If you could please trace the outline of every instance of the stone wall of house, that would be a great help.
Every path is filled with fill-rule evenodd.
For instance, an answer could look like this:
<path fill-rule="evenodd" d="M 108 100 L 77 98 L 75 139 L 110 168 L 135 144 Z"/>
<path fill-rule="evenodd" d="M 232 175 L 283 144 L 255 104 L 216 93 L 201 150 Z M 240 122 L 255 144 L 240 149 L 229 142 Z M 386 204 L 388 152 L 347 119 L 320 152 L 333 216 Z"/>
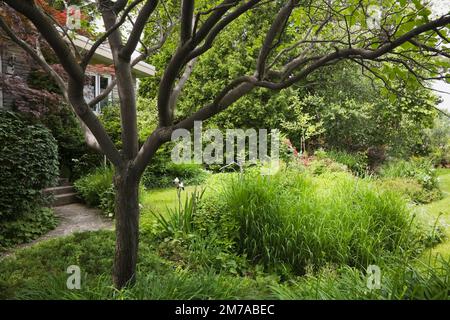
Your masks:
<path fill-rule="evenodd" d="M 2 64 L 2 73 L 9 75 L 18 76 L 26 80 L 30 72 L 33 61 L 22 49 L 0 32 L 0 52 Z M 9 109 L 13 106 L 14 102 L 14 96 L 12 90 L 5 87 L 2 88 L 3 96 L 3 107 Z"/>
<path fill-rule="evenodd" d="M 17 45 L 6 36 L 0 29 L 0 51 L 2 66 L 1 70 L 4 74 L 22 77 L 22 80 L 26 82 L 32 69 L 37 66 L 36 62 Z M 2 92 L 3 99 L 3 104 L 0 104 L 4 108 L 11 109 L 14 105 L 15 98 L 13 93 L 13 89 L 8 89 L 7 87 L 3 87 Z M 117 86 L 113 89 L 111 102 L 117 104 L 119 98 Z M 135 76 L 133 76 L 134 86 L 136 89 L 137 83 Z"/>

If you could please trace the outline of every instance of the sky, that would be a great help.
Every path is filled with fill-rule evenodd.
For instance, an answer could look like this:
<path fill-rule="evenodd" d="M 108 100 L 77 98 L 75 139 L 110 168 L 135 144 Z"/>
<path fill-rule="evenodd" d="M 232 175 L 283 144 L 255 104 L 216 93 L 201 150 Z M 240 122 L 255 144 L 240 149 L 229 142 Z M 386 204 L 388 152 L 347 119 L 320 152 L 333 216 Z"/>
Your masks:
<path fill-rule="evenodd" d="M 450 84 L 446 83 L 442 81 L 439 81 L 435 83 L 434 82 L 433 89 L 446 92 L 447 93 L 436 92 L 436 94 L 440 96 L 443 101 L 438 107 L 443 110 L 445 110 L 450 113 Z"/>
<path fill-rule="evenodd" d="M 450 84 L 447 83 L 443 81 L 438 81 L 433 84 L 433 87 L 435 90 L 447 92 L 448 93 L 441 93 L 437 92 L 437 93 L 441 98 L 443 101 L 439 106 L 440 109 L 446 110 L 450 113 Z M 450 11 L 450 0 L 432 0 L 434 10 L 437 15 L 441 15 L 446 13 Z"/>

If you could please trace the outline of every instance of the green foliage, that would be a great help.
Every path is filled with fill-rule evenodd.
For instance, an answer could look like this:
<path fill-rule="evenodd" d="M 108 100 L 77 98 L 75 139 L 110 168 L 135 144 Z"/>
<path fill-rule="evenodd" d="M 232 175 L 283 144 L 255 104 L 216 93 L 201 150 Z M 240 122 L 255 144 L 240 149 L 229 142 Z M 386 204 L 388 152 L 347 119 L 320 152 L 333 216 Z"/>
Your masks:
<path fill-rule="evenodd" d="M 198 270 L 194 272 L 187 266 L 182 267 L 157 255 L 153 246 L 145 240 L 141 241 L 138 262 L 139 277 L 135 286 L 118 291 L 113 289 L 110 273 L 114 248 L 114 233 L 110 231 L 99 231 L 80 233 L 62 238 L 47 241 L 17 252 L 14 258 L 7 258 L 0 261 L 0 299 L 115 299 L 119 300 L 128 299 L 346 299 L 449 299 L 450 261 L 441 259 L 431 266 L 415 261 L 406 262 L 402 260 L 379 262 L 382 273 L 381 289 L 368 290 L 367 285 L 367 274 L 362 270 L 346 266 L 335 268 L 327 266 L 317 271 L 309 270 L 304 277 L 294 277 L 282 282 L 276 275 L 252 274 L 242 276 L 220 272 Z M 66 284 L 67 278 L 66 267 L 73 264 L 79 265 L 82 271 L 82 285 L 80 290 L 67 290 Z M 224 257 L 218 256 L 209 256 L 210 260 L 220 260 Z"/>
<path fill-rule="evenodd" d="M 102 108 L 99 118 L 109 136 L 110 136 L 112 141 L 115 143 L 116 147 L 120 149 L 122 146 L 121 133 L 120 110 L 119 106 L 113 105 L 109 105 Z"/>
<path fill-rule="evenodd" d="M 177 208 L 173 209 L 171 208 L 167 208 L 168 212 L 168 216 L 166 219 L 164 215 L 159 213 L 153 212 L 152 213 L 156 219 L 157 223 L 162 227 L 164 233 L 161 233 L 165 236 L 176 237 L 177 233 L 189 234 L 193 232 L 193 219 L 195 214 L 196 214 L 198 203 L 201 199 L 203 195 L 204 190 L 197 191 L 196 189 L 188 196 L 186 196 L 184 204 L 183 204 L 181 199 L 181 195 L 182 189 L 177 189 L 178 201 L 179 203 Z"/>
<path fill-rule="evenodd" d="M 326 155 L 330 158 L 339 163 L 346 165 L 349 170 L 353 173 L 358 176 L 364 177 L 368 172 L 368 162 L 367 155 L 363 153 L 350 153 L 343 151 L 334 150 L 326 151 Z"/>
<path fill-rule="evenodd" d="M 279 285 L 271 286 L 274 293 L 275 298 L 285 300 L 301 300 L 305 299 L 328 300 L 387 300 L 450 300 L 450 261 L 441 258 L 439 264 L 434 266 L 426 265 L 417 261 L 405 263 L 404 261 L 399 261 L 391 265 L 382 266 L 382 273 L 381 288 L 369 290 L 367 286 L 368 277 L 360 270 L 348 267 L 344 267 L 336 269 L 326 268 L 317 273 L 312 273 L 296 281 L 292 281 Z"/>
<path fill-rule="evenodd" d="M 428 203 L 437 200 L 441 198 L 441 194 L 439 189 L 428 190 L 421 185 L 416 179 L 408 178 L 384 178 L 378 181 L 381 187 L 386 188 L 403 195 L 410 201 L 421 204 Z"/>
<path fill-rule="evenodd" d="M 301 151 L 306 153 L 306 146 L 308 141 L 312 138 L 323 133 L 324 131 L 322 121 L 318 119 L 317 115 L 311 115 L 305 110 L 307 105 L 310 109 L 319 108 L 323 109 L 324 99 L 316 96 L 309 95 L 300 100 L 299 93 L 294 91 L 290 97 L 289 101 L 290 107 L 289 113 L 293 114 L 293 118 L 294 119 L 282 122 L 282 127 L 288 136 Z"/>
<path fill-rule="evenodd" d="M 113 184 L 113 178 L 114 172 L 111 167 L 103 166 L 105 167 L 100 167 L 91 173 L 75 181 L 74 185 L 75 188 L 82 198 L 89 206 L 98 207 L 102 210 L 105 215 L 112 217 L 115 211 L 115 190 Z"/>
<path fill-rule="evenodd" d="M 450 118 L 443 116 L 441 116 L 435 120 L 433 127 L 425 130 L 425 142 L 431 158 L 432 158 L 435 165 L 447 166 L 450 165 Z"/>
<path fill-rule="evenodd" d="M 50 230 L 56 227 L 57 223 L 52 210 L 47 208 L 36 208 L 13 221 L 0 221 L 0 251 L 2 247 L 6 248 L 18 244 L 30 242 Z"/>
<path fill-rule="evenodd" d="M 63 104 L 49 111 L 38 120 L 49 128 L 58 145 L 58 152 L 60 168 L 60 175 L 75 180 L 101 164 L 102 156 L 89 149 L 86 145 L 80 126 L 74 114 L 67 105 Z"/>
<path fill-rule="evenodd" d="M 36 212 L 36 208 L 45 203 L 41 190 L 55 184 L 58 176 L 58 161 L 57 146 L 55 140 L 47 129 L 41 125 L 27 121 L 17 114 L 9 112 L 0 112 L 0 190 L 0 221 L 15 220 L 22 216 Z"/>
<path fill-rule="evenodd" d="M 155 249 L 147 241 L 141 241 L 137 268 L 142 276 L 137 278 L 137 282 L 134 287 L 118 291 L 113 288 L 110 274 L 114 249 L 114 233 L 109 231 L 79 233 L 68 237 L 51 240 L 17 252 L 15 259 L 5 259 L 0 262 L 0 299 L 9 299 L 143 299 L 242 299 L 269 298 L 268 284 L 272 284 L 271 278 L 257 280 L 246 277 L 240 277 L 218 274 L 209 271 L 193 273 L 188 270 L 176 267 L 174 263 L 163 259 L 155 254 Z M 78 290 L 67 290 L 66 284 L 67 278 L 66 268 L 72 264 L 79 265 L 82 271 L 82 288 Z"/>
<path fill-rule="evenodd" d="M 170 157 L 170 152 L 171 144 L 168 144 L 160 149 L 152 159 L 145 171 L 142 177 L 142 183 L 146 189 L 155 188 L 168 187 L 173 186 L 173 180 L 178 177 L 183 182 L 185 186 L 201 184 L 208 176 L 208 172 L 204 170 L 201 165 L 192 163 L 185 163 L 179 164 L 173 163 Z"/>
<path fill-rule="evenodd" d="M 139 134 L 139 141 L 142 145 L 157 126 L 158 121 L 157 116 L 156 99 L 147 99 L 141 97 L 137 99 L 137 122 Z M 120 108 L 116 105 L 109 105 L 102 108 L 99 118 L 117 148 L 122 149 L 121 130 Z"/>
<path fill-rule="evenodd" d="M 434 168 L 432 159 L 422 158 L 413 157 L 409 161 L 403 160 L 395 160 L 388 163 L 381 167 L 380 174 L 384 185 L 393 189 L 397 188 L 398 191 L 406 195 L 408 198 L 417 203 L 427 203 L 441 199 L 442 195 L 438 185 L 438 181 L 436 171 Z"/>
<path fill-rule="evenodd" d="M 437 176 L 433 164 L 431 160 L 426 158 L 421 158 L 413 157 L 409 161 L 403 160 L 392 161 L 383 166 L 381 169 L 380 175 L 383 177 L 396 178 L 403 177 L 416 179 L 423 187 L 429 190 L 438 189 L 437 180 Z"/>
<path fill-rule="evenodd" d="M 73 181 L 78 179 L 85 175 L 94 171 L 105 162 L 105 157 L 95 151 L 91 150 L 86 147 L 86 151 L 77 158 L 73 158 L 72 161 L 71 175 L 70 179 Z"/>
<path fill-rule="evenodd" d="M 278 92 L 256 88 L 209 121 L 209 125 L 221 128 L 282 128 L 289 138 L 298 149 L 324 147 L 353 152 L 359 151 L 366 152 L 369 147 L 385 147 L 389 153 L 398 156 L 408 156 L 425 152 L 420 147 L 423 143 L 423 129 L 430 127 L 435 116 L 436 97 L 416 83 L 411 83 L 412 76 L 404 79 L 395 77 L 396 74 L 405 74 L 405 69 L 385 70 L 394 76 L 387 83 L 402 95 L 391 101 L 388 94 L 382 94 L 385 84 L 380 80 L 371 81 L 357 64 L 343 61 L 337 65 L 327 66 L 310 75 L 306 87 L 290 88 Z M 256 14 L 250 12 L 226 28 L 216 39 L 212 48 L 199 58 L 177 104 L 176 117 L 180 119 L 212 101 L 221 89 L 236 77 L 253 72 L 254 64 L 263 36 L 260 30 L 267 30 L 269 18 L 279 4 L 275 4 Z M 165 67 L 172 56 L 179 38 L 175 31 L 160 52 L 151 58 L 158 71 L 156 77 L 145 79 L 140 86 L 140 95 L 154 98 Z M 279 49 L 286 49 L 309 30 L 305 21 L 309 21 L 303 9 L 299 7 L 292 16 L 292 21 L 298 22 L 288 27 Z M 366 16 L 359 9 L 348 12 L 350 23 L 361 20 L 365 23 Z M 327 44 L 322 44 L 313 50 L 315 54 L 323 54 L 328 48 L 332 53 L 335 49 Z M 321 31 L 331 38 L 336 36 L 336 28 L 332 28 L 330 23 Z M 154 41 L 155 29 L 147 28 L 145 41 Z M 290 53 L 294 56 L 302 54 L 294 48 Z M 303 138 L 305 146 L 301 148 Z M 408 87 L 403 83 L 409 81 Z"/>
<path fill-rule="evenodd" d="M 220 193 L 220 199 L 225 205 L 218 204 L 217 216 L 229 215 L 237 227 L 237 232 L 234 236 L 237 252 L 244 254 L 252 261 L 262 263 L 270 270 L 284 268 L 297 274 L 302 274 L 310 264 L 316 268 L 328 264 L 347 265 L 359 267 L 365 267 L 381 255 L 401 251 L 416 250 L 416 241 L 420 238 L 403 201 L 392 192 L 378 190 L 372 185 L 342 173 L 322 176 L 314 179 L 292 171 L 288 171 L 267 178 L 256 176 L 245 176 L 230 183 Z"/>
<path fill-rule="evenodd" d="M 328 158 L 322 158 L 324 159 L 319 159 L 312 161 L 309 165 L 306 170 L 314 175 L 320 175 L 328 173 L 344 172 L 348 172 L 348 169 L 346 165 L 339 163 Z"/>

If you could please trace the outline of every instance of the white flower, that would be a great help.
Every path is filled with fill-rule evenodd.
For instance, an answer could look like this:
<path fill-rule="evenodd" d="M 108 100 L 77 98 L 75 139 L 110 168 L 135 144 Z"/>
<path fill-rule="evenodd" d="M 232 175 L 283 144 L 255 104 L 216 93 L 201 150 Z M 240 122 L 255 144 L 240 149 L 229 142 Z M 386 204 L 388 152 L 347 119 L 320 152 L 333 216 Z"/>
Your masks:
<path fill-rule="evenodd" d="M 173 181 L 174 184 L 178 186 L 178 185 L 180 182 L 180 181 L 177 176 Z"/>
<path fill-rule="evenodd" d="M 178 188 L 184 190 L 184 186 L 183 182 L 180 182 L 178 186 Z"/>

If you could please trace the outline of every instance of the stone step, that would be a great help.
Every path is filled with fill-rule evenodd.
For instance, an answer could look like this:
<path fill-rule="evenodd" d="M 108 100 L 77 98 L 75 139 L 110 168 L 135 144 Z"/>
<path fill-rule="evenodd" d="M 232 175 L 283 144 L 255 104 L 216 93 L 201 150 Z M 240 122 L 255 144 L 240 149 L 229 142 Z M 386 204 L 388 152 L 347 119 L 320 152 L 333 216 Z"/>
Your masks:
<path fill-rule="evenodd" d="M 69 185 L 64 185 L 66 186 L 60 186 L 48 188 L 44 190 L 44 193 L 47 194 L 59 195 L 63 194 L 74 193 L 76 192 L 73 186 Z"/>
<path fill-rule="evenodd" d="M 54 196 L 53 206 L 60 206 L 79 202 L 79 200 L 76 193 L 68 193 L 64 194 L 59 194 Z"/>
<path fill-rule="evenodd" d="M 59 178 L 58 183 L 59 186 L 69 186 L 70 184 L 70 182 L 68 178 Z"/>

